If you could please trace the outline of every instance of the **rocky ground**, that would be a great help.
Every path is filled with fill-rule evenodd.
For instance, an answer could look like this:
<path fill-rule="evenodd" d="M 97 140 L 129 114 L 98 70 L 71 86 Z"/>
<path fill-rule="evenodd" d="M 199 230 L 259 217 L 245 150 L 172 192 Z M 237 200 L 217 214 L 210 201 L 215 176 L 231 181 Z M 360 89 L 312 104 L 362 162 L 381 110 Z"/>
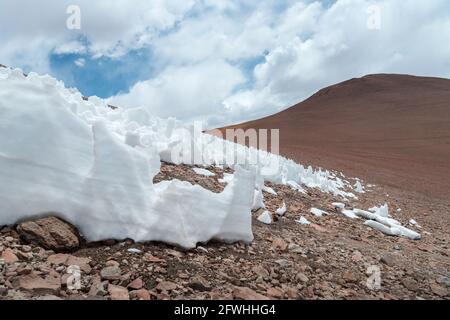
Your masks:
<path fill-rule="evenodd" d="M 415 219 L 421 227 L 407 226 L 421 233 L 422 239 L 417 241 L 387 236 L 364 225 L 362 219 L 350 219 L 337 212 L 331 204 L 339 199 L 314 189 L 308 189 L 305 195 L 280 185 L 270 185 L 278 195 L 264 193 L 267 209 L 273 213 L 286 201 L 288 211 L 283 217 L 273 215 L 275 222 L 268 226 L 256 220 L 261 212 L 254 212 L 253 228 L 255 239 L 251 245 L 239 243 L 231 245 L 212 242 L 188 251 L 158 243 L 134 243 L 130 240 L 120 241 L 111 240 L 100 243 L 85 243 L 74 228 L 53 217 L 2 228 L 0 232 L 0 299 L 139 299 L 144 300 L 173 299 L 450 299 L 450 225 L 449 221 L 450 205 L 426 199 L 419 199 L 417 195 L 405 194 L 398 190 L 379 186 L 347 203 L 347 207 L 364 209 L 387 202 L 391 209 L 391 214 L 406 226 L 410 219 Z M 217 180 L 223 177 L 223 170 L 210 168 L 217 176 L 209 177 L 198 175 L 188 166 L 163 165 L 155 181 L 178 179 L 200 185 L 215 192 L 221 192 L 225 186 Z M 312 206 L 333 214 L 318 218 L 309 213 Z M 309 220 L 311 225 L 302 225 L 296 222 L 302 216 Z M 381 287 L 370 286 L 379 275 Z"/>

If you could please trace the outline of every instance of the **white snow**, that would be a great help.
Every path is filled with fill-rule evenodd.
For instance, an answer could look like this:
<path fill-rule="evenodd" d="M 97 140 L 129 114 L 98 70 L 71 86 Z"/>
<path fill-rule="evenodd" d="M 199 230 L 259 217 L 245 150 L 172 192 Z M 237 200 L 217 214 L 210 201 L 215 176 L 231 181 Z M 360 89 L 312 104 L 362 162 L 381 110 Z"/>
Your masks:
<path fill-rule="evenodd" d="M 284 201 L 282 207 L 277 209 L 276 212 L 279 216 L 284 216 L 284 215 L 287 211 L 286 203 Z"/>
<path fill-rule="evenodd" d="M 254 190 L 254 196 L 253 201 L 252 210 L 265 209 L 264 198 L 262 190 L 258 189 L 256 190 Z"/>
<path fill-rule="evenodd" d="M 193 168 L 193 170 L 196 174 L 210 177 L 212 176 L 216 176 L 214 175 L 216 174 L 206 169 L 200 168 Z"/>
<path fill-rule="evenodd" d="M 345 209 L 346 205 L 343 203 L 337 202 L 332 203 L 332 205 L 337 209 Z"/>
<path fill-rule="evenodd" d="M 403 227 L 399 221 L 392 218 L 389 213 L 389 209 L 387 204 L 384 205 L 379 207 L 375 207 L 368 209 L 373 212 L 371 212 L 358 209 L 354 209 L 353 212 L 354 214 L 363 218 L 368 219 L 365 224 L 388 235 L 405 237 L 410 239 L 417 240 L 421 238 L 420 234 L 407 228 Z"/>
<path fill-rule="evenodd" d="M 272 217 L 272 216 L 269 211 L 265 211 L 256 219 L 259 221 L 265 224 L 271 224 L 273 222 Z"/>
<path fill-rule="evenodd" d="M 303 216 L 298 220 L 296 220 L 296 222 L 303 225 L 308 225 L 312 223 L 310 222 L 305 218 Z"/>
<path fill-rule="evenodd" d="M 218 179 L 219 183 L 226 184 L 230 183 L 234 178 L 234 175 L 233 174 L 225 173 L 223 175 L 223 179 Z"/>
<path fill-rule="evenodd" d="M 130 238 L 136 241 L 162 241 L 188 248 L 195 247 L 196 243 L 215 239 L 228 242 L 239 241 L 252 242 L 251 207 L 264 207 L 261 188 L 255 192 L 256 180 L 287 185 L 304 194 L 303 186 L 314 188 L 345 198 L 355 198 L 355 194 L 345 191 L 345 183 L 326 171 L 307 168 L 289 159 L 263 151 L 245 147 L 202 132 L 203 128 L 184 124 L 174 119 L 161 119 L 154 117 L 143 108 L 111 109 L 104 100 L 91 96 L 87 102 L 77 90 L 65 88 L 63 83 L 47 75 L 43 77 L 31 72 L 26 78 L 20 69 L 0 68 L 0 225 L 13 224 L 21 220 L 55 212 L 62 218 L 77 226 L 89 241 Z M 152 184 L 153 177 L 160 171 L 160 160 L 170 163 L 230 168 L 235 170 L 235 174 L 226 174 L 219 182 L 228 184 L 222 193 L 216 194 L 199 186 L 177 180 Z M 229 161 L 236 158 L 242 161 Z"/>
<path fill-rule="evenodd" d="M 329 213 L 325 211 L 321 210 L 317 208 L 311 208 L 310 211 L 314 216 L 318 217 L 322 217 L 324 215 L 329 215 Z"/>
<path fill-rule="evenodd" d="M 364 189 L 360 181 L 357 181 L 354 186 L 354 188 L 355 192 L 360 193 L 365 193 Z"/>
<path fill-rule="evenodd" d="M 273 188 L 269 187 L 268 187 L 264 185 L 262 188 L 263 191 L 267 193 L 271 194 L 275 196 L 277 196 L 277 194 L 274 190 Z"/>
<path fill-rule="evenodd" d="M 348 218 L 354 219 L 358 217 L 357 216 L 353 211 L 354 210 L 342 210 L 341 213 Z"/>
<path fill-rule="evenodd" d="M 137 253 L 141 253 L 143 252 L 139 249 L 135 248 L 131 248 L 127 249 L 127 252 L 134 253 L 139 254 Z"/>

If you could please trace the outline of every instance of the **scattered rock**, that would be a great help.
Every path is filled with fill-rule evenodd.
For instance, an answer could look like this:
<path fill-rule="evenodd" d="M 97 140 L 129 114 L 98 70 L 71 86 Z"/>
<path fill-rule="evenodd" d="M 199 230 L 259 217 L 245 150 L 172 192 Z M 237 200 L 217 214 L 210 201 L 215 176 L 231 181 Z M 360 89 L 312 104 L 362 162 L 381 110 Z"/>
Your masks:
<path fill-rule="evenodd" d="M 193 277 L 188 286 L 195 290 L 200 291 L 209 291 L 211 290 L 211 286 L 209 282 L 204 279 L 204 278 L 200 276 L 197 276 Z"/>
<path fill-rule="evenodd" d="M 108 282 L 107 281 L 103 281 L 103 283 L 99 277 L 96 277 L 92 282 L 88 295 L 91 297 L 101 297 L 105 296 L 108 292 L 107 291 Z"/>
<path fill-rule="evenodd" d="M 143 280 L 140 278 L 138 278 L 132 281 L 132 282 L 128 284 L 128 288 L 135 290 L 138 290 L 143 288 L 144 284 Z"/>
<path fill-rule="evenodd" d="M 352 256 L 352 261 L 354 262 L 358 262 L 362 261 L 363 257 L 362 253 L 359 251 L 355 251 Z"/>
<path fill-rule="evenodd" d="M 290 263 L 288 260 L 284 259 L 280 259 L 278 260 L 277 260 L 274 262 L 283 268 L 285 268 L 289 267 Z"/>
<path fill-rule="evenodd" d="M 281 290 L 277 288 L 269 288 L 267 291 L 267 296 L 279 299 L 282 299 L 284 296 L 284 292 Z"/>
<path fill-rule="evenodd" d="M 270 275 L 268 271 L 261 265 L 258 265 L 254 267 L 253 266 L 252 270 L 255 274 L 263 278 L 264 279 L 268 279 Z"/>
<path fill-rule="evenodd" d="M 305 283 L 309 282 L 309 278 L 303 273 L 299 272 L 301 273 L 298 273 L 296 274 L 296 278 L 297 280 L 302 282 Z"/>
<path fill-rule="evenodd" d="M 75 250 L 80 246 L 78 233 L 75 228 L 57 217 L 46 217 L 48 218 L 39 219 L 34 221 L 30 221 L 22 223 L 17 226 L 17 231 L 24 240 L 28 242 L 37 244 L 47 249 L 58 251 L 71 251 Z"/>
<path fill-rule="evenodd" d="M 417 282 L 412 279 L 408 278 L 402 279 L 402 284 L 409 290 L 414 292 L 418 290 L 419 288 Z"/>
<path fill-rule="evenodd" d="M 80 270 L 88 274 L 92 271 L 90 265 L 91 259 L 82 257 L 78 257 L 71 255 L 58 253 L 60 254 L 55 254 L 50 256 L 47 258 L 47 262 L 53 265 L 57 266 L 64 265 L 68 267 L 71 266 L 76 266 L 80 268 Z"/>
<path fill-rule="evenodd" d="M 149 291 L 145 289 L 138 289 L 140 290 L 135 290 L 130 292 L 130 298 L 136 300 L 143 300 L 148 301 L 146 300 L 151 300 L 151 296 Z"/>
<path fill-rule="evenodd" d="M 175 283 L 168 281 L 161 281 L 156 287 L 156 289 L 162 292 L 169 292 L 174 290 L 178 287 L 177 286 Z"/>
<path fill-rule="evenodd" d="M 433 283 L 430 286 L 430 288 L 432 292 L 440 297 L 446 297 L 449 293 L 447 289 L 437 284 Z"/>
<path fill-rule="evenodd" d="M 123 287 L 110 284 L 108 286 L 108 292 L 110 296 L 111 300 L 130 300 L 130 298 L 129 293 L 127 289 Z"/>
<path fill-rule="evenodd" d="M 143 259 L 144 261 L 152 263 L 162 263 L 166 261 L 157 257 L 156 257 L 149 253 L 145 253 L 147 254 L 144 254 Z"/>
<path fill-rule="evenodd" d="M 233 291 L 233 295 L 234 299 L 243 300 L 269 300 L 269 298 L 263 295 L 258 293 L 251 289 L 246 287 L 235 287 Z"/>
<path fill-rule="evenodd" d="M 53 276 L 49 276 L 44 279 L 39 276 L 35 274 L 28 274 L 30 275 L 19 276 L 13 280 L 13 287 L 18 290 L 29 292 L 33 294 L 39 295 L 43 295 L 47 294 L 52 295 L 58 295 L 61 288 L 61 282 L 60 278 Z"/>
<path fill-rule="evenodd" d="M 5 263 L 10 264 L 14 263 L 20 260 L 18 258 L 10 248 L 8 248 L 4 250 L 0 258 L 1 259 L 2 259 Z"/>
<path fill-rule="evenodd" d="M 394 255 L 389 253 L 384 253 L 380 258 L 380 262 L 381 262 L 386 265 L 392 267 L 396 265 L 397 263 L 397 256 Z"/>
<path fill-rule="evenodd" d="M 117 266 L 110 266 L 103 268 L 100 273 L 102 279 L 105 280 L 121 280 L 122 278 L 122 273 L 121 269 Z"/>
<path fill-rule="evenodd" d="M 288 245 L 283 239 L 279 238 L 275 238 L 272 242 L 272 247 L 279 250 L 284 252 L 285 251 L 288 249 Z"/>

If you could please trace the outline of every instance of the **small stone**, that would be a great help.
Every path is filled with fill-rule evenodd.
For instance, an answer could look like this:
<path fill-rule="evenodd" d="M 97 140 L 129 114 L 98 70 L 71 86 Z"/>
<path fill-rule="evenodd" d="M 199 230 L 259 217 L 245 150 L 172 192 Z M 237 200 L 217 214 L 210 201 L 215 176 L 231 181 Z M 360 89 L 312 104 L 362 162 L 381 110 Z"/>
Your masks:
<path fill-rule="evenodd" d="M 302 282 L 305 283 L 309 282 L 309 278 L 303 273 L 299 272 L 301 273 L 297 273 L 296 278 L 297 280 Z"/>
<path fill-rule="evenodd" d="M 110 284 L 108 286 L 108 292 L 110 296 L 111 300 L 130 300 L 130 298 L 129 293 L 127 289 L 123 287 Z"/>
<path fill-rule="evenodd" d="M 404 286 L 409 290 L 414 292 L 418 290 L 419 286 L 418 286 L 417 282 L 409 278 L 406 278 L 401 281 Z"/>
<path fill-rule="evenodd" d="M 193 277 L 188 286 L 195 290 L 200 291 L 209 291 L 211 290 L 211 286 L 209 282 L 202 277 L 200 276 L 197 276 Z"/>
<path fill-rule="evenodd" d="M 275 263 L 279 265 L 283 268 L 285 268 L 289 266 L 290 264 L 290 262 L 288 260 L 284 259 L 278 259 L 280 260 L 276 260 Z"/>
<path fill-rule="evenodd" d="M 108 260 L 106 263 L 106 267 L 120 267 L 120 263 L 114 260 Z"/>
<path fill-rule="evenodd" d="M 261 277 L 264 279 L 268 279 L 270 275 L 268 271 L 261 265 L 258 265 L 252 268 L 252 272 Z"/>
<path fill-rule="evenodd" d="M 143 288 L 144 284 L 143 280 L 139 278 L 138 278 L 129 283 L 127 287 L 134 290 L 138 290 L 142 288 Z"/>
<path fill-rule="evenodd" d="M 177 286 L 175 283 L 168 281 L 161 281 L 156 287 L 156 289 L 162 292 L 169 292 L 174 290 L 178 287 Z"/>
<path fill-rule="evenodd" d="M 363 257 L 362 253 L 359 251 L 355 251 L 352 256 L 352 261 L 354 262 L 358 262 L 362 261 Z"/>
<path fill-rule="evenodd" d="M 130 292 L 130 297 L 131 299 L 140 300 L 144 300 L 146 301 L 151 300 L 151 296 L 149 291 L 145 289 L 138 289 L 140 290 L 135 290 Z"/>
<path fill-rule="evenodd" d="M 8 289 L 8 288 L 1 286 L 0 287 L 0 298 L 1 296 L 5 296 L 7 295 L 9 290 Z"/>
<path fill-rule="evenodd" d="M 101 270 L 100 274 L 102 279 L 107 280 L 118 280 L 122 279 L 122 275 L 121 274 L 122 272 L 120 268 L 116 266 L 109 266 L 111 267 L 106 267 Z"/>
<path fill-rule="evenodd" d="M 279 299 L 282 299 L 284 296 L 284 292 L 281 290 L 277 288 L 269 288 L 267 291 L 267 296 Z"/>
<path fill-rule="evenodd" d="M 391 267 L 396 265 L 397 263 L 397 257 L 392 254 L 386 253 L 385 253 L 381 256 L 380 261 L 386 265 Z"/>
<path fill-rule="evenodd" d="M 88 294 L 91 297 L 99 296 L 101 297 L 106 295 L 107 294 L 107 290 L 106 289 L 108 285 L 108 283 L 107 281 L 103 281 L 103 283 L 99 277 L 96 277 L 93 281 Z"/>
<path fill-rule="evenodd" d="M 19 261 L 19 259 L 18 258 L 10 248 L 8 248 L 4 250 L 0 258 L 1 259 L 7 264 L 11 264 Z"/>
<path fill-rule="evenodd" d="M 269 300 L 269 298 L 263 295 L 258 293 L 251 289 L 246 287 L 235 287 L 233 291 L 233 295 L 234 299 L 243 300 Z"/>
<path fill-rule="evenodd" d="M 450 288 L 450 278 L 448 277 L 442 276 L 437 279 L 437 281 L 438 283 L 448 288 Z"/>
<path fill-rule="evenodd" d="M 297 288 L 289 287 L 288 289 L 287 287 L 286 293 L 289 299 L 297 299 L 298 297 L 298 290 Z"/>
<path fill-rule="evenodd" d="M 22 246 L 21 250 L 26 253 L 31 252 L 32 250 L 31 246 L 25 245 L 23 246 Z"/>
<path fill-rule="evenodd" d="M 434 294 L 439 296 L 440 297 L 444 297 L 448 295 L 449 293 L 447 289 L 437 284 L 434 283 L 430 285 L 431 290 Z"/>
<path fill-rule="evenodd" d="M 144 261 L 152 263 L 162 263 L 166 261 L 164 260 L 154 256 L 152 254 L 146 253 L 145 255 L 144 253 L 143 259 Z"/>
<path fill-rule="evenodd" d="M 281 251 L 286 251 L 288 249 L 288 245 L 283 239 L 279 238 L 275 238 L 272 242 L 272 246 L 276 249 L 280 250 Z"/>
<path fill-rule="evenodd" d="M 355 272 L 350 271 L 346 271 L 342 276 L 343 279 L 347 282 L 352 283 L 356 283 L 358 280 L 358 278 Z"/>
<path fill-rule="evenodd" d="M 61 265 L 65 265 L 67 260 L 68 260 L 69 255 L 67 254 L 60 254 L 62 253 L 58 254 L 51 255 L 47 258 L 47 262 L 53 265 L 57 266 Z"/>

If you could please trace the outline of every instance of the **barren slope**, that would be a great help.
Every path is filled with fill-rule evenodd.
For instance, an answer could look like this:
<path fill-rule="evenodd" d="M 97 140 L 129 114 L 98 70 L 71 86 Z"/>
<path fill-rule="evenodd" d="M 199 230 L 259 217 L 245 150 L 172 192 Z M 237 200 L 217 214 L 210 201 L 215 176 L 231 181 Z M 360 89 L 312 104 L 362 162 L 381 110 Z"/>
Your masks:
<path fill-rule="evenodd" d="M 450 193 L 450 80 L 446 79 L 380 74 L 351 80 L 323 89 L 305 101 L 278 114 L 262 119 L 234 126 L 230 128 L 280 128 L 280 150 L 282 154 L 304 163 L 340 170 L 347 174 L 364 178 L 372 182 L 400 188 L 405 191 L 417 192 L 432 197 L 446 198 Z"/>

